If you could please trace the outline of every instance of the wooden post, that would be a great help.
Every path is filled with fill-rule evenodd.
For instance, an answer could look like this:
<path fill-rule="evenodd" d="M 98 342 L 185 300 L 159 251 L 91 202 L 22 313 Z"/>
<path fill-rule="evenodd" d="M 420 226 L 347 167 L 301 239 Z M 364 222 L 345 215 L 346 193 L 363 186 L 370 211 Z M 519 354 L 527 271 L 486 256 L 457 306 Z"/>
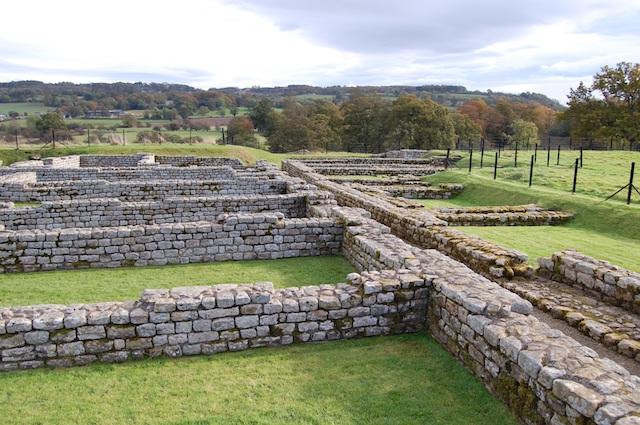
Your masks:
<path fill-rule="evenodd" d="M 497 171 L 498 159 L 499 155 L 497 151 L 495 155 L 494 168 L 494 174 L 493 179 L 495 180 L 497 176 Z"/>
<path fill-rule="evenodd" d="M 634 178 L 635 162 L 632 162 L 631 167 L 630 178 L 628 186 L 627 205 L 629 205 L 631 201 L 632 188 L 633 189 L 634 189 L 633 180 Z"/>
<path fill-rule="evenodd" d="M 517 168 L 517 164 L 518 150 L 518 142 L 516 141 L 515 147 L 514 164 L 514 168 Z"/>
<path fill-rule="evenodd" d="M 530 188 L 532 184 L 533 170 L 535 159 L 535 158 L 532 154 L 531 161 L 529 177 L 529 186 Z"/>
<path fill-rule="evenodd" d="M 469 153 L 469 173 L 471 173 L 472 165 L 472 161 L 473 151 L 472 149 Z"/>
<path fill-rule="evenodd" d="M 557 161 L 556 165 L 559 165 L 560 157 L 561 148 L 560 144 L 558 144 L 557 153 Z"/>
<path fill-rule="evenodd" d="M 578 170 L 579 158 L 576 158 L 574 166 L 574 175 L 573 182 L 572 193 L 575 193 L 576 191 L 577 178 Z"/>

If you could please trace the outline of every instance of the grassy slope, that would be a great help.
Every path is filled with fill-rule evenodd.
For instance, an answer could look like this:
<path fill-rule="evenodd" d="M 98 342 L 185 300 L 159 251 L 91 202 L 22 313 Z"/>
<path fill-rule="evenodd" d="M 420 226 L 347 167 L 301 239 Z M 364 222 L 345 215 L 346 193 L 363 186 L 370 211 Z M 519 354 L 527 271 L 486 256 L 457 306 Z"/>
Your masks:
<path fill-rule="evenodd" d="M 191 145 L 179 144 L 128 144 L 124 146 L 101 145 L 97 146 L 72 146 L 67 147 L 60 145 L 55 149 L 46 148 L 42 149 L 40 145 L 32 146 L 18 150 L 13 147 L 0 148 L 0 158 L 5 166 L 18 161 L 25 161 L 32 155 L 37 155 L 41 157 L 56 157 L 87 154 L 94 155 L 98 154 L 115 155 L 129 155 L 142 152 L 160 155 L 182 155 L 235 157 L 241 159 L 245 165 L 254 165 L 257 159 L 264 159 L 274 163 L 279 167 L 282 159 L 300 157 L 300 155 L 276 154 L 264 150 L 232 145 L 198 144 Z M 315 156 L 332 157 L 363 156 L 356 154 L 341 152 L 331 152 L 327 154 L 319 154 Z"/>
<path fill-rule="evenodd" d="M 445 182 L 456 182 L 466 185 L 463 194 L 449 201 L 423 201 L 426 206 L 445 205 L 511 205 L 535 203 L 547 208 L 571 212 L 575 217 L 567 224 L 562 226 L 534 228 L 496 227 L 466 227 L 461 229 L 502 245 L 528 253 L 532 263 L 540 256 L 549 256 L 556 251 L 569 248 L 576 249 L 594 257 L 608 260 L 635 271 L 640 271 L 640 259 L 637 255 L 640 249 L 640 195 L 633 196 L 631 205 L 626 205 L 624 196 L 604 202 L 605 197 L 614 192 L 610 189 L 628 183 L 629 162 L 640 159 L 640 154 L 627 152 L 590 152 L 585 154 L 583 170 L 579 170 L 579 176 L 584 175 L 579 193 L 571 194 L 573 170 L 557 167 L 546 167 L 546 158 L 534 168 L 534 185 L 528 188 L 528 168 L 525 182 L 515 176 L 518 169 L 510 167 L 498 170 L 498 179 L 493 180 L 493 169 L 473 169 L 470 175 L 464 164 L 468 159 L 461 160 L 458 168 L 427 178 L 435 184 Z M 567 190 L 567 177 L 570 181 Z"/>
<path fill-rule="evenodd" d="M 14 424 L 120 423 L 139 424 L 429 424 L 436 425 L 517 424 L 506 409 L 489 394 L 478 380 L 474 378 L 425 333 L 380 338 L 370 338 L 321 344 L 295 345 L 277 349 L 258 349 L 243 352 L 175 359 L 164 358 L 114 365 L 102 364 L 70 369 L 25 371 L 0 374 L 0 416 Z"/>

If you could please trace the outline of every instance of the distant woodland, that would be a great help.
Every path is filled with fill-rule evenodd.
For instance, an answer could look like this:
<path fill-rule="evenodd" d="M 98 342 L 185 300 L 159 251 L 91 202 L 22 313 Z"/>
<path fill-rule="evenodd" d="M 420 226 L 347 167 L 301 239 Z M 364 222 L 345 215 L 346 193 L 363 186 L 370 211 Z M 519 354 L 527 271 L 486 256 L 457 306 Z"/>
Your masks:
<path fill-rule="evenodd" d="M 568 123 L 556 122 L 556 115 L 564 109 L 557 101 L 536 93 L 511 94 L 507 93 L 470 91 L 463 86 L 447 85 L 348 87 L 343 86 L 321 87 L 302 85 L 278 87 L 225 88 L 202 90 L 185 85 L 162 83 L 104 83 L 76 84 L 67 82 L 51 84 L 36 81 L 0 82 L 0 110 L 5 116 L 0 131 L 8 141 L 19 132 L 24 138 L 46 140 L 54 128 L 58 137 L 74 137 L 64 120 L 74 120 L 72 129 L 80 134 L 85 126 L 78 124 L 77 119 L 118 118 L 122 128 L 142 127 L 140 120 L 163 120 L 168 130 L 197 129 L 197 118 L 230 116 L 226 142 L 256 147 L 264 147 L 274 152 L 288 152 L 300 150 L 341 150 L 370 153 L 399 148 L 429 149 L 455 147 L 460 140 L 486 140 L 505 145 L 519 140 L 535 143 L 542 137 L 570 135 Z M 7 120 L 25 119 L 27 112 L 5 111 L 1 104 L 42 103 L 51 112 L 45 116 L 30 117 L 29 125 L 6 125 Z M 257 135 L 261 135 L 267 142 L 265 147 L 258 142 Z"/>

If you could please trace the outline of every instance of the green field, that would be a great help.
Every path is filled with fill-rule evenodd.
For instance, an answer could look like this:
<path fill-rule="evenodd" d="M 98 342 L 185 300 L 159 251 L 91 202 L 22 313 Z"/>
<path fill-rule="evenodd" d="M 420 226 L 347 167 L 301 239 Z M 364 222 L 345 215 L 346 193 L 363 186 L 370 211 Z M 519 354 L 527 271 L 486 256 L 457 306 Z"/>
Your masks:
<path fill-rule="evenodd" d="M 635 194 L 630 205 L 626 205 L 626 193 L 605 202 L 605 198 L 628 182 L 631 161 L 640 161 L 640 153 L 619 151 L 609 152 L 584 151 L 583 168 L 579 170 L 579 189 L 576 194 L 571 193 L 573 170 L 565 166 L 546 166 L 546 155 L 543 162 L 540 155 L 534 169 L 534 185 L 528 187 L 528 168 L 508 166 L 507 160 L 513 152 L 502 153 L 501 157 L 505 162 L 505 168 L 498 169 L 498 177 L 494 181 L 492 168 L 473 168 L 469 174 L 467 152 L 461 152 L 465 157 L 458 163 L 458 167 L 426 179 L 434 183 L 462 183 L 465 187 L 464 192 L 456 198 L 446 201 L 421 201 L 425 206 L 477 206 L 514 205 L 535 203 L 546 208 L 570 212 L 575 215 L 566 225 L 549 227 L 459 227 L 459 229 L 506 247 L 528 253 L 531 264 L 536 264 L 538 256 L 549 257 L 553 252 L 565 249 L 576 249 L 595 258 L 604 259 L 626 268 L 640 272 L 640 225 L 640 195 Z M 527 177 L 523 182 L 520 172 L 525 173 Z"/>
<path fill-rule="evenodd" d="M 346 281 L 346 275 L 356 270 L 341 256 L 321 256 L 289 259 L 209 263 L 155 267 L 141 267 L 110 269 L 92 269 L 68 271 L 55 271 L 38 273 L 0 274 L 0 306 L 47 304 L 93 303 L 111 301 L 128 301 L 137 300 L 144 289 L 158 289 L 182 286 L 203 286 L 227 283 L 235 284 L 246 283 L 252 284 L 258 281 L 271 281 L 276 288 L 341 283 Z"/>
<path fill-rule="evenodd" d="M 45 112 L 54 111 L 56 108 L 46 106 L 42 103 L 32 102 L 34 103 L 0 103 L 0 112 L 8 116 L 9 111 L 14 111 L 20 113 L 21 116 L 25 114 L 31 115 L 37 112 Z"/>
<path fill-rule="evenodd" d="M 490 395 L 479 381 L 471 375 L 425 333 L 291 346 L 275 349 L 258 349 L 241 352 L 173 359 L 161 358 L 121 364 L 98 364 L 85 367 L 0 373 L 0 415 L 4 424 L 161 424 L 318 424 L 349 424 L 514 425 L 518 424 L 505 407 Z"/>

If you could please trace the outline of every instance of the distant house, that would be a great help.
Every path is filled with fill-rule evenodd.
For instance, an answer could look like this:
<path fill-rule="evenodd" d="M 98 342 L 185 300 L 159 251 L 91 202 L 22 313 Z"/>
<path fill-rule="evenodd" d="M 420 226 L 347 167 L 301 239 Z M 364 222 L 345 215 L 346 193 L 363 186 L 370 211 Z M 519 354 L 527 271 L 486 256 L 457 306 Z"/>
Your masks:
<path fill-rule="evenodd" d="M 109 110 L 107 114 L 103 115 L 103 110 L 94 110 L 92 111 L 86 111 L 85 116 L 86 119 L 106 118 L 113 119 L 120 119 L 122 116 L 127 114 L 127 111 L 117 110 Z"/>

